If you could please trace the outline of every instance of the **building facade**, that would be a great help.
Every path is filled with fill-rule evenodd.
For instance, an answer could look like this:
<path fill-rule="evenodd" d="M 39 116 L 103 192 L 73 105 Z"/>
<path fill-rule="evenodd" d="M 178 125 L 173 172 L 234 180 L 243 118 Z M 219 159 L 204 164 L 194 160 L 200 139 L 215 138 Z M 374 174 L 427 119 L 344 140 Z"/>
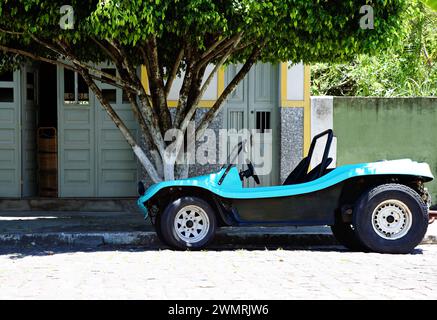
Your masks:
<path fill-rule="evenodd" d="M 0 75 L 0 198 L 35 198 L 44 197 L 67 198 L 115 198 L 134 197 L 136 193 L 136 182 L 144 178 L 144 174 L 129 146 L 94 96 L 75 72 L 46 64 L 35 66 L 26 66 L 16 71 Z M 259 64 L 254 67 L 228 100 L 222 111 L 210 126 L 214 129 L 272 129 L 273 172 L 262 179 L 265 185 L 281 183 L 309 148 L 311 136 L 310 68 L 301 64 L 291 65 L 287 63 L 276 64 Z M 105 84 L 99 84 L 103 93 L 134 134 L 140 139 L 138 125 L 131 111 L 127 98 L 121 89 Z M 238 66 L 230 66 L 217 73 L 199 105 L 198 117 L 202 115 L 215 101 L 238 70 Z M 175 107 L 182 79 L 177 78 L 169 95 L 169 107 Z M 212 170 L 211 166 L 196 166 L 191 169 L 191 174 L 202 173 Z M 110 65 L 98 66 L 111 74 L 117 72 Z M 148 87 L 145 69 L 140 70 L 144 86 Z"/>

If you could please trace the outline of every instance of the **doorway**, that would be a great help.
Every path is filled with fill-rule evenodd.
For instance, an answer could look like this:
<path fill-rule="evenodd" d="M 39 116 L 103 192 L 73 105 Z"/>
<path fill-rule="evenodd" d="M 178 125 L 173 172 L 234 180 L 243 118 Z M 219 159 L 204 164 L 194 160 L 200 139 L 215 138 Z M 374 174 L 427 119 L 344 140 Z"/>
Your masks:
<path fill-rule="evenodd" d="M 56 66 L 46 63 L 42 63 L 37 65 L 27 65 L 21 68 L 21 176 L 22 187 L 21 194 L 22 198 L 35 197 L 42 197 L 55 198 L 58 196 L 57 179 L 57 140 L 56 91 Z"/>
<path fill-rule="evenodd" d="M 261 186 L 269 186 L 279 184 L 279 148 L 278 141 L 280 133 L 279 110 L 279 70 L 278 65 L 266 64 L 259 63 L 253 66 L 249 73 L 227 100 L 225 108 L 224 123 L 224 128 L 240 130 L 242 129 L 255 130 L 261 133 L 271 130 L 272 136 L 271 142 L 265 141 L 265 144 L 260 144 L 255 147 L 260 148 L 261 153 L 267 152 L 271 149 L 271 170 L 269 174 L 259 175 Z M 240 65 L 231 65 L 227 67 L 225 74 L 225 86 L 231 81 L 239 71 Z M 252 179 L 249 179 L 245 186 L 255 186 Z M 255 164 L 255 172 L 257 167 Z"/>
<path fill-rule="evenodd" d="M 57 81 L 56 66 L 45 63 L 39 65 L 38 74 L 38 113 L 37 144 L 38 184 L 38 196 L 43 197 L 56 198 L 59 196 L 58 181 L 58 131 L 57 108 L 57 97 L 56 93 L 57 85 Z"/>
<path fill-rule="evenodd" d="M 130 146 L 79 74 L 70 70 L 58 67 L 57 73 L 58 79 L 58 102 L 59 168 L 59 179 L 60 197 L 66 198 L 79 197 L 83 198 L 92 197 L 106 198 L 115 197 L 133 197 L 137 195 L 136 187 L 140 174 L 138 162 Z M 110 84 L 97 81 L 97 84 L 105 97 L 135 137 L 139 138 L 138 123 L 134 117 L 130 103 L 125 92 L 121 89 Z M 102 64 L 97 67 L 112 75 L 117 76 L 116 68 L 107 64 Z"/>

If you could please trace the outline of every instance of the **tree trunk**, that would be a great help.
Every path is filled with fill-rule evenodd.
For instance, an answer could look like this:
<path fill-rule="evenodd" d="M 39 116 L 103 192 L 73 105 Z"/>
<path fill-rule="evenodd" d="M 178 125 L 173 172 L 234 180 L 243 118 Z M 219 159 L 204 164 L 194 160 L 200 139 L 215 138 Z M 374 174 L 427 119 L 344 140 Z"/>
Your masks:
<path fill-rule="evenodd" d="M 232 92 L 236 89 L 238 85 L 244 78 L 250 70 L 253 65 L 257 60 L 262 50 L 264 44 L 262 44 L 255 48 L 252 53 L 243 66 L 234 78 L 228 85 L 220 96 L 216 101 L 213 106 L 203 117 L 196 131 L 199 136 L 201 137 L 210 124 L 220 111 L 225 101 Z"/>

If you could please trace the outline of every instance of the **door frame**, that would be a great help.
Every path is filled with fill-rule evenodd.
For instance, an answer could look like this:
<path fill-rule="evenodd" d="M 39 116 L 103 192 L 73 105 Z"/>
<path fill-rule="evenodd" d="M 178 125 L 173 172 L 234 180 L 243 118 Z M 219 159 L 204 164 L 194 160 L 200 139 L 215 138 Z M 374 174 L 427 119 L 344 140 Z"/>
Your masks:
<path fill-rule="evenodd" d="M 39 73 L 38 66 L 33 64 L 23 66 L 21 69 L 20 86 L 20 150 L 20 160 L 21 168 L 20 172 L 21 176 L 20 183 L 21 181 L 21 198 L 38 197 L 38 179 L 37 174 L 38 170 L 37 157 L 37 140 L 38 118 L 39 96 Z M 25 126 L 24 119 L 27 100 L 27 73 L 32 72 L 34 78 L 33 91 L 34 95 L 33 106 L 35 117 L 34 139 L 35 149 L 34 166 L 35 164 L 35 184 L 32 191 L 31 190 L 32 195 L 25 195 L 25 178 L 26 174 L 25 172 L 26 166 L 25 167 L 26 156 L 25 158 L 26 147 L 25 142 L 26 136 L 23 130 Z"/>
<path fill-rule="evenodd" d="M 244 110 L 241 109 L 241 105 L 236 104 L 231 101 L 227 100 L 223 109 L 223 128 L 229 129 L 229 118 L 230 112 L 236 111 L 243 112 L 243 128 L 255 129 L 256 123 L 256 109 L 252 104 L 254 104 L 254 94 L 250 91 L 254 91 L 255 73 L 255 69 L 256 65 L 254 65 L 249 72 L 236 88 L 234 92 L 240 92 L 242 96 L 241 101 L 246 105 Z M 280 64 L 270 64 L 273 69 L 274 67 L 275 78 L 272 84 L 274 95 L 271 97 L 274 104 L 272 108 L 265 108 L 265 111 L 271 112 L 272 142 L 272 173 L 270 174 L 272 177 L 272 185 L 277 185 L 280 181 L 280 126 L 280 113 L 281 109 L 280 102 Z M 229 74 L 229 68 L 226 68 L 225 73 L 225 87 L 232 79 Z M 257 108 L 259 111 L 263 111 L 262 108 Z M 235 72 L 238 72 L 238 66 Z M 226 153 L 230 153 L 228 149 Z"/>

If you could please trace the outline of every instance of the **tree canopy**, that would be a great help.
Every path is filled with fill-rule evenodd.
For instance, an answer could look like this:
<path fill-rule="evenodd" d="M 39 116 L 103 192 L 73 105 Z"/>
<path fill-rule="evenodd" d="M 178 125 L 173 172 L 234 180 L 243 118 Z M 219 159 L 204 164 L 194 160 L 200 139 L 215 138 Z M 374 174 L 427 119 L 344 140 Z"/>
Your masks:
<path fill-rule="evenodd" d="M 221 109 L 225 100 L 256 62 L 301 61 L 305 63 L 347 61 L 359 53 L 372 54 L 394 45 L 399 38 L 408 1 L 404 0 L 341 1 L 331 0 L 136 0 L 71 0 L 70 5 L 74 13 L 74 24 L 66 28 L 60 28 L 60 21 L 69 11 L 61 11 L 64 0 L 0 0 L 0 68 L 16 67 L 25 60 L 34 60 L 57 64 L 75 71 L 81 75 L 125 137 L 154 181 L 175 178 L 174 156 L 166 157 L 165 149 L 170 142 L 164 140 L 164 133 L 172 127 L 184 131 L 195 114 L 200 100 L 216 71 L 225 64 L 242 63 L 240 70 L 213 105 L 197 124 L 197 133 L 201 135 Z M 132 109 L 140 124 L 147 146 L 147 152 L 140 148 L 109 102 L 102 95 L 96 81 L 108 81 L 128 91 Z M 176 75 L 181 75 L 183 80 L 175 116 L 171 116 L 166 99 Z M 117 69 L 117 76 L 107 74 L 94 66 L 100 61 L 110 61 Z M 149 88 L 144 88 L 136 71 L 137 65 L 145 65 L 149 81 Z M 372 27 L 366 28 L 359 22 L 372 20 Z M 207 65 L 216 66 L 210 75 L 205 73 Z M 182 138 L 178 138 L 178 145 L 182 144 Z M 176 176 L 184 176 L 184 170 Z M 362 11 L 363 4 L 369 9 Z"/>
<path fill-rule="evenodd" d="M 316 95 L 359 96 L 437 96 L 437 12 L 427 8 L 420 1 L 412 0 L 407 10 L 406 21 L 402 38 L 398 44 L 372 56 L 364 54 L 359 55 L 350 62 L 335 64 L 320 63 L 312 66 L 312 94 Z"/>

